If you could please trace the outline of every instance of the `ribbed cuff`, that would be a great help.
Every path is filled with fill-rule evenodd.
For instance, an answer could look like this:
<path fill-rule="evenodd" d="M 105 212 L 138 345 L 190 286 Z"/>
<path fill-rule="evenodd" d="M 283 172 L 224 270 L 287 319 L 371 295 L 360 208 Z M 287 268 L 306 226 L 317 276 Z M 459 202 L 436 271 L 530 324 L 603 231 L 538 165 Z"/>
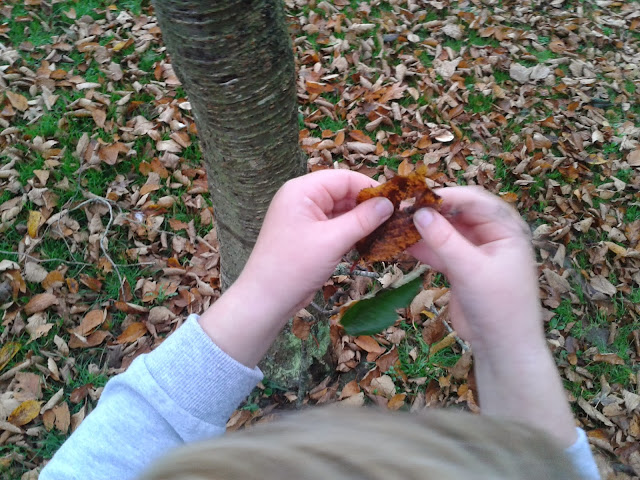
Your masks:
<path fill-rule="evenodd" d="M 145 358 L 145 364 L 149 372 L 162 390 L 167 393 L 175 403 L 190 414 L 203 421 L 224 427 L 231 414 L 263 378 L 262 372 L 257 368 L 250 369 L 232 358 L 214 344 L 198 323 L 199 315 L 190 315 L 182 326 L 171 335 L 155 350 Z"/>

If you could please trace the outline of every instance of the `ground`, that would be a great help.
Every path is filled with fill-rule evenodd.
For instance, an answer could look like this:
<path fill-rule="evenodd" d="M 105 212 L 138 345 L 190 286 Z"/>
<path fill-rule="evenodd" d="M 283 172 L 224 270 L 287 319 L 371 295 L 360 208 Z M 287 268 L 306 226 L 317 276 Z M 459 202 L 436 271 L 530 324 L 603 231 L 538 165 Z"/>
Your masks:
<path fill-rule="evenodd" d="M 602 0 L 327 1 L 287 0 L 287 15 L 297 63 L 301 147 L 309 157 L 309 169 L 349 168 L 383 180 L 426 163 L 430 185 L 480 184 L 515 206 L 530 225 L 539 267 L 547 336 L 577 420 L 598 450 L 606 478 L 640 476 L 640 305 L 640 201 L 640 91 L 640 7 L 637 2 Z M 7 0 L 0 8 L 0 319 L 0 466 L 4 478 L 31 478 L 94 406 L 108 378 L 126 368 L 136 356 L 152 349 L 191 312 L 200 312 L 219 297 L 218 251 L 206 179 L 190 105 L 172 69 L 149 2 Z M 393 327 L 374 337 L 347 337 L 333 324 L 330 333 L 333 372 L 300 398 L 267 378 L 231 419 L 230 430 L 252 423 L 278 406 L 342 401 L 353 404 L 375 403 L 387 408 L 416 411 L 427 406 L 455 405 L 477 411 L 477 394 L 466 346 L 446 329 L 447 282 L 442 276 L 428 271 L 425 292 Z M 396 264 L 374 264 L 371 276 L 349 275 L 347 262 L 323 289 L 330 308 L 362 295 L 412 269 L 415 262 L 405 256 Z M 319 345 L 302 313 L 292 327 L 302 341 Z"/>

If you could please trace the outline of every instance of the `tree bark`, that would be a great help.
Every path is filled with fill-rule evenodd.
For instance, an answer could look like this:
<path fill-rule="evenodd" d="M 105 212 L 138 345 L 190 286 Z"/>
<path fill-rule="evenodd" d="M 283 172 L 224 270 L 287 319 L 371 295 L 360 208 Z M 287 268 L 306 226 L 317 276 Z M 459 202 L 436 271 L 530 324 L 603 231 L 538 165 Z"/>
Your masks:
<path fill-rule="evenodd" d="M 221 255 L 221 282 L 223 290 L 234 282 L 241 271 L 253 247 L 271 198 L 284 182 L 306 172 L 306 162 L 298 146 L 298 126 L 294 60 L 281 0 L 154 0 L 156 13 L 173 66 L 186 91 L 192 106 L 208 176 Z"/>

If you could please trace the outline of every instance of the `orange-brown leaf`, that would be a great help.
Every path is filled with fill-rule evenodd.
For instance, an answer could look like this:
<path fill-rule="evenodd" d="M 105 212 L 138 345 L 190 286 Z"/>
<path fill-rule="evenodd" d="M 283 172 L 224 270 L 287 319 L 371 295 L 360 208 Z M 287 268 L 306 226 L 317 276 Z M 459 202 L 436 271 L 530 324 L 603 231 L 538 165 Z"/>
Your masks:
<path fill-rule="evenodd" d="M 57 270 L 49 272 L 41 284 L 44 289 L 47 290 L 56 286 L 61 286 L 64 279 L 63 274 Z"/>
<path fill-rule="evenodd" d="M 375 197 L 385 196 L 393 203 L 395 210 L 392 216 L 372 233 L 356 244 L 360 256 L 365 262 L 390 261 L 409 247 L 418 242 L 422 238 L 413 223 L 413 213 L 418 209 L 428 207 L 438 209 L 443 201 L 427 186 L 425 181 L 426 167 L 422 166 L 407 176 L 398 175 L 380 186 L 363 189 L 358 195 L 356 200 L 358 204 Z M 414 205 L 401 210 L 401 201 L 415 198 Z"/>
<path fill-rule="evenodd" d="M 84 337 L 93 331 L 103 323 L 106 318 L 106 310 L 92 310 L 85 315 L 79 326 L 74 329 L 73 332 Z"/>
<path fill-rule="evenodd" d="M 143 323 L 139 322 L 134 322 L 128 326 L 122 334 L 117 338 L 116 342 L 119 344 L 132 343 L 147 333 L 147 328 Z"/>

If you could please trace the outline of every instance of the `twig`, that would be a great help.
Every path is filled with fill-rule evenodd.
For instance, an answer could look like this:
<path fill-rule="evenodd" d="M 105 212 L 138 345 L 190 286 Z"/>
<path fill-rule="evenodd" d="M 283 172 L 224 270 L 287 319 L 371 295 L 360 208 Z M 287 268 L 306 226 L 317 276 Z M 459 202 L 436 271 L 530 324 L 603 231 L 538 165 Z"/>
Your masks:
<path fill-rule="evenodd" d="M 438 318 L 442 321 L 449 334 L 455 333 L 454 329 L 451 327 L 442 314 L 447 307 L 443 307 L 440 311 L 433 305 L 428 309 L 437 316 L 435 317 Z M 463 351 L 466 352 L 470 350 L 468 345 L 457 335 L 453 335 L 456 341 Z"/>
<path fill-rule="evenodd" d="M 113 267 L 118 277 L 119 285 L 123 298 L 127 297 L 124 288 L 123 281 L 118 267 L 108 253 L 106 245 L 106 237 L 113 222 L 114 217 L 113 214 L 113 207 L 109 201 L 101 197 L 93 196 L 93 197 L 81 203 L 69 211 L 69 213 L 91 203 L 96 202 L 102 203 L 102 204 L 107 206 L 109 210 L 109 220 L 100 238 L 100 247 L 105 257 Z"/>
<path fill-rule="evenodd" d="M 371 278 L 379 278 L 381 275 L 376 272 L 372 272 L 364 270 L 355 270 L 351 272 L 349 271 L 349 267 L 342 265 L 338 265 L 332 275 L 333 276 L 342 275 L 361 276 Z"/>
<path fill-rule="evenodd" d="M 312 301 L 309 305 L 316 309 L 319 313 L 327 315 L 333 315 L 339 312 L 339 309 L 335 309 L 329 310 L 323 308 L 316 303 Z"/>

